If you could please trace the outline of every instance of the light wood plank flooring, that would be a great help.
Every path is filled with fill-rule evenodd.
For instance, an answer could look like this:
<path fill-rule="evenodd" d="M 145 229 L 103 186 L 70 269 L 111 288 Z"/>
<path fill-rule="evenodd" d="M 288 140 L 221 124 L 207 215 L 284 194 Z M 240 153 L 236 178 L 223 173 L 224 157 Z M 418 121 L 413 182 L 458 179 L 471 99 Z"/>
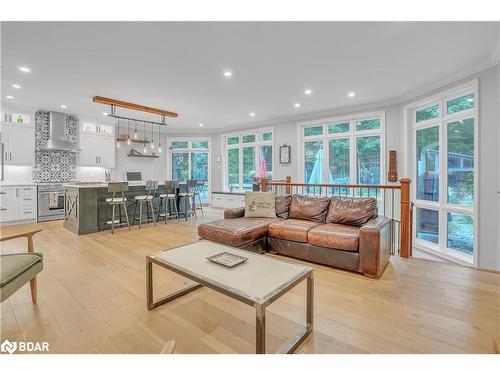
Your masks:
<path fill-rule="evenodd" d="M 1 304 L 1 340 L 49 341 L 51 353 L 158 353 L 166 341 L 174 339 L 177 344 L 176 353 L 254 353 L 255 317 L 253 309 L 207 288 L 202 288 L 148 313 L 145 306 L 145 254 L 197 241 L 197 223 L 222 217 L 222 211 L 207 209 L 203 218 L 186 222 L 143 226 L 141 230 L 135 227 L 129 232 L 125 229 L 82 236 L 77 236 L 63 229 L 61 222 L 19 225 L 0 228 L 3 235 L 39 228 L 45 229 L 35 237 L 35 249 L 44 254 L 44 270 L 38 276 L 38 306 L 32 306 L 28 285 Z M 298 353 L 493 353 L 493 337 L 500 335 L 500 274 L 480 271 L 451 264 L 416 258 L 408 260 L 393 257 L 381 280 L 372 280 L 353 273 L 315 265 L 315 326 L 313 334 L 298 348 Z M 276 352 L 300 328 L 305 319 L 305 282 L 270 306 L 268 317 L 268 352 Z M 178 289 L 190 282 L 165 270 L 155 271 L 155 294 L 160 295 Z M 2 243 L 2 253 L 24 251 L 25 239 Z"/>

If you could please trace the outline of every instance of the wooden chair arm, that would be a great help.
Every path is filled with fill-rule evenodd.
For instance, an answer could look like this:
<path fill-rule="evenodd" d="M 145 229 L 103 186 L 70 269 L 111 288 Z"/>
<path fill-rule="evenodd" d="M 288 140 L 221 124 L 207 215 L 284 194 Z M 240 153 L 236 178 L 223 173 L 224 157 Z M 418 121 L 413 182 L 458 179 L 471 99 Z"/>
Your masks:
<path fill-rule="evenodd" d="M 16 238 L 27 237 L 28 241 L 28 252 L 32 252 L 34 251 L 33 242 L 33 235 L 43 230 L 41 229 L 37 229 L 39 230 L 29 231 L 31 232 L 20 233 L 3 237 L 0 238 L 0 242 L 14 239 Z"/>

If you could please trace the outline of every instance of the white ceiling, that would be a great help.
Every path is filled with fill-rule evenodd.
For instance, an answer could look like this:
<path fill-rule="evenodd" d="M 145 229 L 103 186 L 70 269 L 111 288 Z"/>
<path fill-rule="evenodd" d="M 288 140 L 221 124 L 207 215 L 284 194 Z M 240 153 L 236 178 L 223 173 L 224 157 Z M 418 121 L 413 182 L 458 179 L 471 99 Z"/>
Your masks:
<path fill-rule="evenodd" d="M 168 121 L 173 131 L 200 129 L 197 124 L 205 123 L 204 131 L 295 117 L 307 113 L 394 100 L 471 68 L 491 63 L 498 44 L 500 22 L 456 22 L 323 22 L 308 23 L 288 22 L 220 22 L 216 23 L 200 22 L 102 22 L 44 22 L 3 22 L 2 30 L 2 101 L 51 110 L 60 110 L 61 103 L 67 105 L 67 112 L 83 115 L 99 115 L 109 108 L 91 102 L 92 95 L 100 95 L 179 112 L 179 118 Z M 20 65 L 30 66 L 32 72 L 27 74 L 18 71 Z M 231 70 L 234 74 L 229 80 L 223 77 L 224 70 Z M 303 93 L 307 87 L 314 91 L 309 97 Z M 353 99 L 346 97 L 349 91 L 357 92 Z M 21 89 L 10 88 L 13 83 L 21 84 Z M 299 109 L 294 108 L 295 101 L 302 103 Z M 14 100 L 4 99 L 9 94 L 15 96 Z M 250 112 L 256 112 L 254 119 L 249 116 Z"/>

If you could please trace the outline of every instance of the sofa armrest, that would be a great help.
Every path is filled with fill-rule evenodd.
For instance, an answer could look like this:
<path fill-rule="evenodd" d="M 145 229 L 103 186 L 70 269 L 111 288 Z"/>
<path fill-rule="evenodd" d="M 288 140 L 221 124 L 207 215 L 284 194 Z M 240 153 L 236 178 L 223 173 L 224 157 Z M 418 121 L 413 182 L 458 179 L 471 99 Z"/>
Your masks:
<path fill-rule="evenodd" d="M 391 234 L 391 220 L 384 216 L 379 215 L 369 221 L 360 228 L 359 247 L 359 260 L 358 271 L 366 276 L 374 278 L 379 278 L 384 271 L 389 259 L 391 252 L 390 240 Z"/>
<path fill-rule="evenodd" d="M 224 212 L 224 219 L 232 219 L 237 218 L 244 217 L 245 213 L 245 207 L 239 207 L 241 208 L 227 209 Z"/>

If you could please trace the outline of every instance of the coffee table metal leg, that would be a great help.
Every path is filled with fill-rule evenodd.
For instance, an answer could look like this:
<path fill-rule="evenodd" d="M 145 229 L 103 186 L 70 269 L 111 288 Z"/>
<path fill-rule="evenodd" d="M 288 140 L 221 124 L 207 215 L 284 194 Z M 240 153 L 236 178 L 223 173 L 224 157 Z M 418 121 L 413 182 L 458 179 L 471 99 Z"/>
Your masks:
<path fill-rule="evenodd" d="M 293 353 L 301 344 L 313 330 L 314 301 L 314 278 L 312 274 L 307 278 L 306 313 L 306 326 L 301 329 L 284 347 L 280 353 L 285 354 Z"/>
<path fill-rule="evenodd" d="M 266 323 L 265 310 L 265 306 L 260 305 L 256 305 L 256 354 L 265 354 L 266 350 Z"/>
<path fill-rule="evenodd" d="M 153 298 L 153 272 L 152 268 L 153 264 L 149 258 L 146 258 L 146 283 L 147 305 L 148 311 L 158 306 L 162 305 L 188 293 L 199 288 L 203 286 L 202 284 L 196 283 L 188 286 L 180 290 L 170 294 L 155 301 Z"/>

